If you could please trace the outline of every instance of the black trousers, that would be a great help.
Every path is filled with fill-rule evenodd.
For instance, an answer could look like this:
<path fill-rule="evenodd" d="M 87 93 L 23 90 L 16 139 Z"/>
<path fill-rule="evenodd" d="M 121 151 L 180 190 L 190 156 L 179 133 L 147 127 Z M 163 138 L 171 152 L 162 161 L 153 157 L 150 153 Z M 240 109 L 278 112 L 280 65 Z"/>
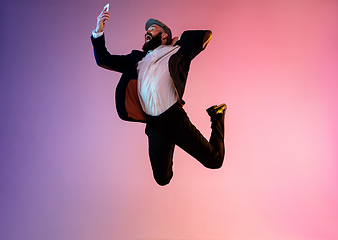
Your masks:
<path fill-rule="evenodd" d="M 173 166 L 173 156 L 175 145 L 178 146 L 200 162 L 203 165 L 208 168 L 214 169 L 222 167 L 225 152 L 224 141 L 224 115 L 221 115 L 212 121 L 211 128 L 212 130 L 209 142 L 190 121 L 186 113 L 178 102 L 166 111 L 157 117 L 148 116 L 148 119 L 145 131 L 148 137 L 149 151 L 149 155 L 154 177 L 156 181 L 159 185 L 165 185 L 169 183 L 173 175 L 172 164 Z"/>

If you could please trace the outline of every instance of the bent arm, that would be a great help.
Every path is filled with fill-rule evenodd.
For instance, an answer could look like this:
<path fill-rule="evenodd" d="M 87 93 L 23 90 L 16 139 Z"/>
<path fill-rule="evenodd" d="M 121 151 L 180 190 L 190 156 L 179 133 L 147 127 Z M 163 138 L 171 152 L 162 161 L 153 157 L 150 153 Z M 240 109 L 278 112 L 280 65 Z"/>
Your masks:
<path fill-rule="evenodd" d="M 195 57 L 203 50 L 204 50 L 210 41 L 212 37 L 212 32 L 209 30 L 190 30 L 183 32 L 183 33 L 180 38 L 180 40 L 175 44 L 181 45 L 181 50 L 186 59 L 192 60 Z"/>
<path fill-rule="evenodd" d="M 91 35 L 91 40 L 93 45 L 95 58 L 97 65 L 103 68 L 115 71 L 122 73 L 128 65 L 131 59 L 130 58 L 130 54 L 126 55 L 111 55 L 108 51 L 105 45 L 104 33 L 103 35 L 97 38 L 92 37 Z"/>

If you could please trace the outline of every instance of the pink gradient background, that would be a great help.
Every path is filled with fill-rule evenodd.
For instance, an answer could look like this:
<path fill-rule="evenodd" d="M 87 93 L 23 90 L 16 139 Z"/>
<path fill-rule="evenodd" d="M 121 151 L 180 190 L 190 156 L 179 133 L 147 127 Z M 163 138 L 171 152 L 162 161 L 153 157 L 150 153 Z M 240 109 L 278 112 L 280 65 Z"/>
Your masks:
<path fill-rule="evenodd" d="M 145 21 L 151 17 L 160 19 L 169 25 L 176 36 L 188 29 L 213 29 L 213 38 L 207 48 L 192 63 L 185 96 L 187 111 L 192 121 L 207 138 L 210 133 L 210 124 L 205 109 L 211 105 L 223 102 L 228 104 L 226 124 L 227 157 L 221 170 L 208 170 L 177 147 L 174 162 L 174 178 L 167 187 L 159 187 L 153 179 L 147 152 L 147 141 L 143 124 L 123 122 L 118 118 L 115 108 L 114 93 L 120 74 L 102 69 L 96 66 L 89 37 L 96 24 L 96 17 L 108 1 L 82 1 L 78 0 L 32 1 L 17 0 L 2 3 L 1 14 L 0 139 L 0 239 L 13 240 L 118 240 L 334 240 L 338 239 L 338 104 L 338 1 L 332 0 L 266 0 L 198 1 L 194 0 L 152 1 L 121 0 L 110 2 L 112 16 L 105 29 L 108 50 L 113 53 L 126 54 L 142 46 Z"/>

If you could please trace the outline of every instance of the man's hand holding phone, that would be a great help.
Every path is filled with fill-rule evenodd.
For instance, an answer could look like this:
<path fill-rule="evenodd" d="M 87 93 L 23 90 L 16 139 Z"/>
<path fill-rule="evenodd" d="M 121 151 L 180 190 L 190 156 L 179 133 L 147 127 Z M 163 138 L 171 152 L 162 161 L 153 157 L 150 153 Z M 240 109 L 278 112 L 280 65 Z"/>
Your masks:
<path fill-rule="evenodd" d="M 103 9 L 99 16 L 97 18 L 97 25 L 95 31 L 95 32 L 99 33 L 97 32 L 102 32 L 105 26 L 105 23 L 108 19 L 109 21 L 110 16 L 109 9 L 109 2 Z"/>

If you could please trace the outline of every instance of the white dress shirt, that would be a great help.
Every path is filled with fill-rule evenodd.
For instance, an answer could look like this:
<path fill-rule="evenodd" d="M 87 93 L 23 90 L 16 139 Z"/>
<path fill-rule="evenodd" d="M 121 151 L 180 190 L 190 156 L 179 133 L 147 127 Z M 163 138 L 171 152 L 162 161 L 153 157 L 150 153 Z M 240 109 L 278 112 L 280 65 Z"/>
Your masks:
<path fill-rule="evenodd" d="M 158 116 L 169 108 L 178 101 L 178 97 L 171 77 L 169 71 L 169 67 L 168 65 L 169 59 L 173 54 L 177 52 L 180 46 L 161 45 L 152 51 L 149 51 L 145 57 L 140 61 L 139 61 L 137 66 L 138 74 L 138 92 L 140 100 L 141 105 L 145 113 L 151 116 Z"/>

